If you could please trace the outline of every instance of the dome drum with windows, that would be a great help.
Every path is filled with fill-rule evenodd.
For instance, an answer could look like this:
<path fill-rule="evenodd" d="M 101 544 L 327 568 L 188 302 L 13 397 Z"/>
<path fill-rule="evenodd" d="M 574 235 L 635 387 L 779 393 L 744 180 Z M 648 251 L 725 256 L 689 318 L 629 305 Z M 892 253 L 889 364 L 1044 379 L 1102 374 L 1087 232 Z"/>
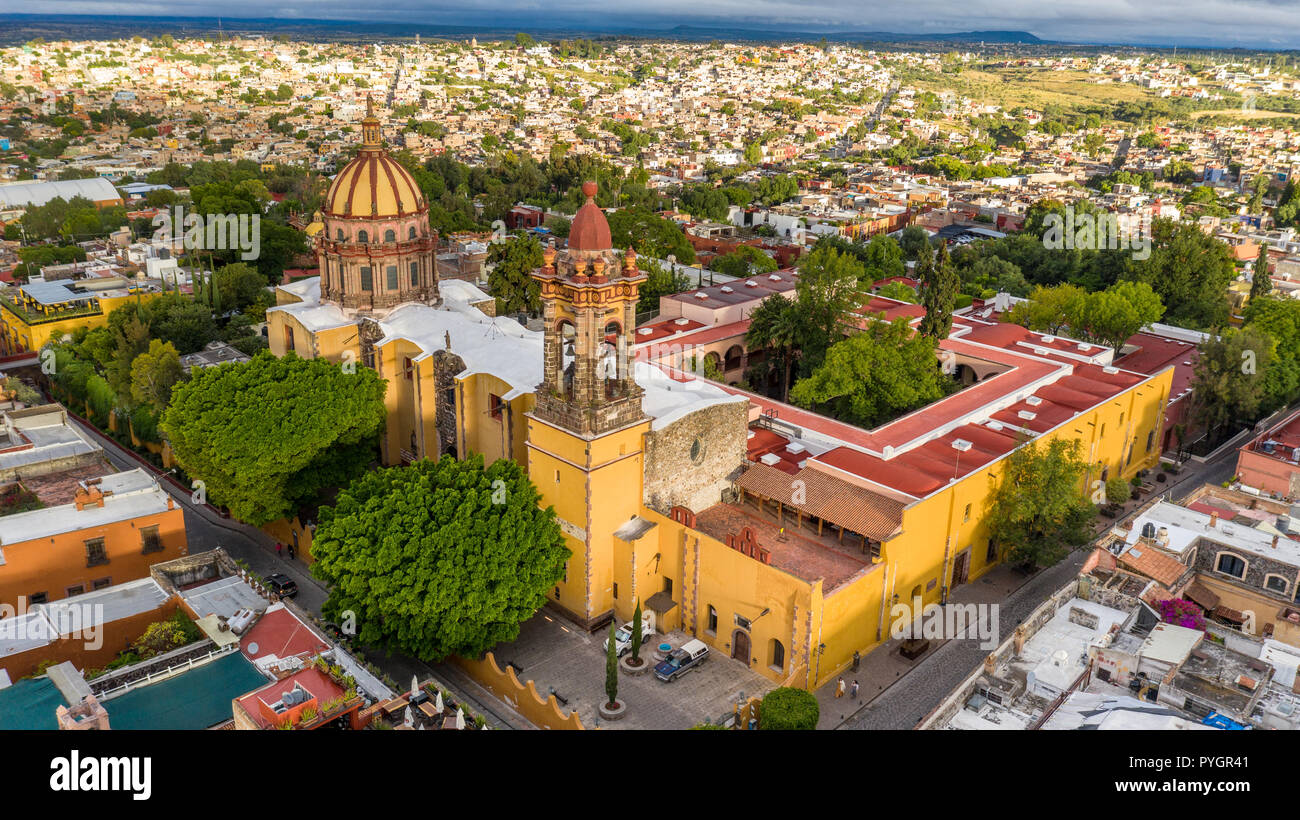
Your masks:
<path fill-rule="evenodd" d="M 384 312 L 400 304 L 415 301 L 436 304 L 438 300 L 435 264 L 436 235 L 430 231 L 427 203 L 412 174 L 388 154 L 383 144 L 381 125 L 374 112 L 373 102 L 368 99 L 366 115 L 362 122 L 362 142 L 358 154 L 335 177 L 324 198 L 323 227 L 317 238 L 317 252 L 321 282 L 321 298 L 362 313 Z"/>

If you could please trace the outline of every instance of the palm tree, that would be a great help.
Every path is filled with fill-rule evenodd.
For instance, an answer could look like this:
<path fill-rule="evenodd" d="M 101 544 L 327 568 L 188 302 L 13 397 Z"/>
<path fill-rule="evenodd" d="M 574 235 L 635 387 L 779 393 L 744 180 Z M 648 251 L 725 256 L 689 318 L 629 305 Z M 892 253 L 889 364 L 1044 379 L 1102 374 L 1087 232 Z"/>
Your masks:
<path fill-rule="evenodd" d="M 750 316 L 751 323 L 746 335 L 746 343 L 750 350 L 767 350 L 772 355 L 780 358 L 783 378 L 781 401 L 788 402 L 793 361 L 799 352 L 803 321 L 798 304 L 780 295 L 772 295 L 763 301 Z"/>

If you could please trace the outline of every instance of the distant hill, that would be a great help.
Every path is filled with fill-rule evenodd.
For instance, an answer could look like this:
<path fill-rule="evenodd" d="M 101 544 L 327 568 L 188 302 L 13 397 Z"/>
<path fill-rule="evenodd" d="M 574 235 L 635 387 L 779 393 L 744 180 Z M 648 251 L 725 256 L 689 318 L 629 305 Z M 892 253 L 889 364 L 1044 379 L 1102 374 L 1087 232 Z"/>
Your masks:
<path fill-rule="evenodd" d="M 156 36 L 167 32 L 178 36 L 223 33 L 230 35 L 254 33 L 334 40 L 402 39 L 418 34 L 428 37 L 506 39 L 523 29 L 539 39 L 587 37 L 633 37 L 693 41 L 722 40 L 767 42 L 778 41 L 816 41 L 824 37 L 829 41 L 863 43 L 931 43 L 1044 44 L 1036 35 L 1021 31 L 979 31 L 940 33 L 908 33 L 809 29 L 803 30 L 757 24 L 740 27 L 721 25 L 685 25 L 660 29 L 608 20 L 599 24 L 572 22 L 546 15 L 519 15 L 506 26 L 496 17 L 490 23 L 451 25 L 305 19 L 261 19 L 171 16 L 0 14 L 0 45 L 16 45 L 38 37 L 46 39 L 111 39 L 138 35 Z"/>
<path fill-rule="evenodd" d="M 977 31 L 942 33 L 906 33 L 873 31 L 809 30 L 710 27 L 682 25 L 668 30 L 664 35 L 684 39 L 793 40 L 807 40 L 825 37 L 828 41 L 845 42 L 870 42 L 893 43 L 924 42 L 949 42 L 1003 44 L 1043 44 L 1047 42 L 1028 32 L 1020 31 Z"/>

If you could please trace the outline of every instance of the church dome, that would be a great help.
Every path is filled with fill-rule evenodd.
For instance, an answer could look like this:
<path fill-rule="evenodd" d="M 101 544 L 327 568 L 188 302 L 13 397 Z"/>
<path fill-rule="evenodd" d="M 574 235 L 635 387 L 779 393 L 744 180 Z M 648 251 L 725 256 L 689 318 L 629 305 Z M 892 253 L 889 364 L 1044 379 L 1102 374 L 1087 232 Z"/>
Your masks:
<path fill-rule="evenodd" d="M 372 104 L 368 102 L 367 115 L 362 124 L 363 137 L 361 149 L 357 156 L 337 174 L 325 197 L 325 215 L 338 218 L 383 218 L 404 217 L 418 213 L 425 209 L 425 202 L 419 187 L 411 174 L 383 148 L 378 119 L 374 116 Z"/>
<path fill-rule="evenodd" d="M 572 250 L 589 251 L 601 251 L 610 249 L 612 245 L 610 229 L 604 212 L 594 201 L 598 186 L 593 180 L 583 183 L 582 191 L 587 198 L 586 203 L 579 208 L 571 224 L 567 247 Z"/>

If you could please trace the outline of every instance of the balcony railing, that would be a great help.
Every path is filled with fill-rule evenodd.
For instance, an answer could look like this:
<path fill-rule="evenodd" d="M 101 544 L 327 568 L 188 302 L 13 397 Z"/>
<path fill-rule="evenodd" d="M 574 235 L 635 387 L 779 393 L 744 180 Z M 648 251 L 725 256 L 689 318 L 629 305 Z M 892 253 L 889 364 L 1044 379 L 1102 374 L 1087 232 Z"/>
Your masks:
<path fill-rule="evenodd" d="M 34 311 L 8 298 L 0 297 L 0 305 L 12 312 L 28 325 L 36 325 L 61 321 L 72 318 L 87 316 L 102 315 L 102 310 L 97 301 L 89 303 L 82 307 L 74 308 L 53 308 L 51 312 Z"/>

